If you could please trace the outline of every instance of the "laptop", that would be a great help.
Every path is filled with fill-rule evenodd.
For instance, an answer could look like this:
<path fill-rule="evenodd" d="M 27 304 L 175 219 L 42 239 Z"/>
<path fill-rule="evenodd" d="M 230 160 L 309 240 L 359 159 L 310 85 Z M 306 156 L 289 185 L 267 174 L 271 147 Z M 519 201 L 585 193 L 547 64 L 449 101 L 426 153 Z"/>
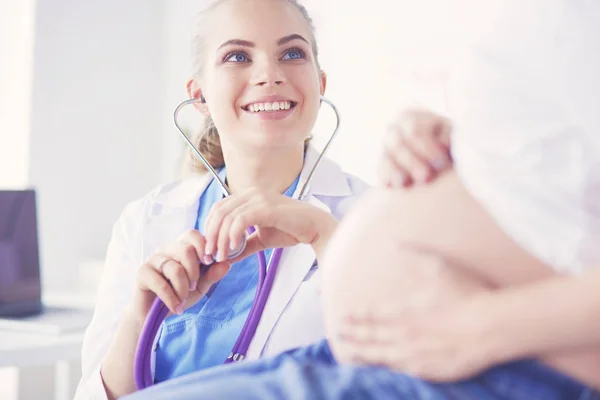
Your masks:
<path fill-rule="evenodd" d="M 91 322 L 92 310 L 77 307 L 46 305 L 42 303 L 42 288 L 40 276 L 36 194 L 32 188 L 22 190 L 0 190 L 0 329 L 41 333 L 59 333 L 83 329 Z"/>

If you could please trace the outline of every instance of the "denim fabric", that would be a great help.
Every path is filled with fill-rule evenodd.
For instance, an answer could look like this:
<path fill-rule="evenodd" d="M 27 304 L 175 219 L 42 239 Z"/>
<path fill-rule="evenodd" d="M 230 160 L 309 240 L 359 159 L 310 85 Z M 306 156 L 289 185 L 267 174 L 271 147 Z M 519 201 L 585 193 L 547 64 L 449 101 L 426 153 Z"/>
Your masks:
<path fill-rule="evenodd" d="M 367 400 L 374 399 L 449 400 L 600 400 L 600 394 L 569 378 L 534 361 L 517 362 L 496 367 L 474 378 L 461 382 L 446 384 L 435 384 L 420 380 L 379 367 L 363 367 L 343 366 L 336 364 L 326 340 L 312 346 L 284 353 L 278 356 L 251 362 L 245 362 L 211 369 L 181 377 L 126 397 L 127 400 L 150 399 L 204 399 L 276 400 L 284 399 Z"/>

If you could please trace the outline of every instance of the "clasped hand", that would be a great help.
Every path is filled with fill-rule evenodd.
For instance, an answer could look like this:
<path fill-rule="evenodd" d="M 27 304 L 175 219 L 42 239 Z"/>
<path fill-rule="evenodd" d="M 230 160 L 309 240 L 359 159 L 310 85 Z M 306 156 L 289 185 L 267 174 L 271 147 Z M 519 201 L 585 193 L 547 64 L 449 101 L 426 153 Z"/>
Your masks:
<path fill-rule="evenodd" d="M 191 230 L 180 236 L 177 240 L 158 249 L 138 270 L 137 289 L 133 307 L 134 318 L 143 322 L 156 295 L 162 300 L 172 313 L 179 314 L 196 303 L 205 295 L 212 285 L 224 277 L 233 263 L 261 250 L 280 247 L 287 247 L 302 243 L 313 245 L 321 241 L 327 241 L 338 223 L 328 212 L 308 203 L 290 198 L 277 193 L 264 192 L 257 189 L 250 189 L 245 192 L 227 197 L 214 205 L 206 219 L 204 237 L 198 230 Z M 246 246 L 242 254 L 233 259 L 228 259 L 229 249 L 239 246 L 243 236 L 249 227 L 256 227 L 256 231 L 248 237 Z M 200 274 L 200 264 L 211 265 L 205 274 Z"/>
<path fill-rule="evenodd" d="M 216 204 L 208 215 L 205 225 L 206 248 L 207 254 L 216 254 L 216 261 L 224 261 L 229 250 L 238 248 L 247 229 L 252 226 L 257 227 L 256 232 L 249 236 L 243 256 L 248 255 L 267 248 L 288 247 L 299 243 L 314 244 L 320 237 L 323 230 L 335 224 L 334 218 L 328 213 L 308 203 L 275 193 L 267 192 L 256 189 L 250 189 L 242 193 L 228 197 Z"/>

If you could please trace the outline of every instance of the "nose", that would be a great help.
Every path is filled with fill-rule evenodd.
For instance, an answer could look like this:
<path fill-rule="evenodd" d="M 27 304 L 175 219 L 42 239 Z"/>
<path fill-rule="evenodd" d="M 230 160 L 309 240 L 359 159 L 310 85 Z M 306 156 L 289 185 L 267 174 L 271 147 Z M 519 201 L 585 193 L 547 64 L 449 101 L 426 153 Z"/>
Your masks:
<path fill-rule="evenodd" d="M 270 61 L 265 61 L 259 65 L 255 62 L 256 70 L 251 83 L 257 86 L 270 86 L 272 85 L 277 86 L 284 85 L 287 81 L 285 74 L 278 64 Z"/>

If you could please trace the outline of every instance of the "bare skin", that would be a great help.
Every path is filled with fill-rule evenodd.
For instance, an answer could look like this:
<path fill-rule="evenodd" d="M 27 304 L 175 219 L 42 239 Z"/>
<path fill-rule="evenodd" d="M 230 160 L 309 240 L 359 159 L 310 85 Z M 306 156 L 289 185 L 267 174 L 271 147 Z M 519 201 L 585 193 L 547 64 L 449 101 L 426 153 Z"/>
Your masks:
<path fill-rule="evenodd" d="M 447 304 L 461 298 L 467 301 L 476 293 L 483 291 L 500 291 L 555 277 L 556 273 L 528 254 L 503 233 L 487 213 L 464 188 L 457 176 L 451 171 L 426 187 L 418 187 L 408 191 L 377 189 L 365 197 L 350 216 L 342 223 L 328 250 L 324 277 L 325 311 L 332 345 L 342 360 L 346 357 L 343 342 L 338 339 L 337 332 L 342 329 L 344 318 L 359 309 L 383 310 L 392 303 L 399 306 L 411 301 L 420 290 L 393 283 L 409 281 L 417 285 L 419 279 L 432 279 L 425 275 L 414 278 L 418 263 L 388 263 L 390 259 L 407 259 L 402 249 L 403 245 L 440 256 L 445 261 L 443 267 L 452 271 L 439 278 L 448 283 Z M 597 345 L 553 351 L 535 355 L 548 365 L 591 386 L 600 387 L 600 349 Z M 521 349 L 494 349 L 490 364 L 500 363 L 515 356 L 530 356 Z M 367 275 L 371 286 L 378 290 L 364 290 Z"/>

